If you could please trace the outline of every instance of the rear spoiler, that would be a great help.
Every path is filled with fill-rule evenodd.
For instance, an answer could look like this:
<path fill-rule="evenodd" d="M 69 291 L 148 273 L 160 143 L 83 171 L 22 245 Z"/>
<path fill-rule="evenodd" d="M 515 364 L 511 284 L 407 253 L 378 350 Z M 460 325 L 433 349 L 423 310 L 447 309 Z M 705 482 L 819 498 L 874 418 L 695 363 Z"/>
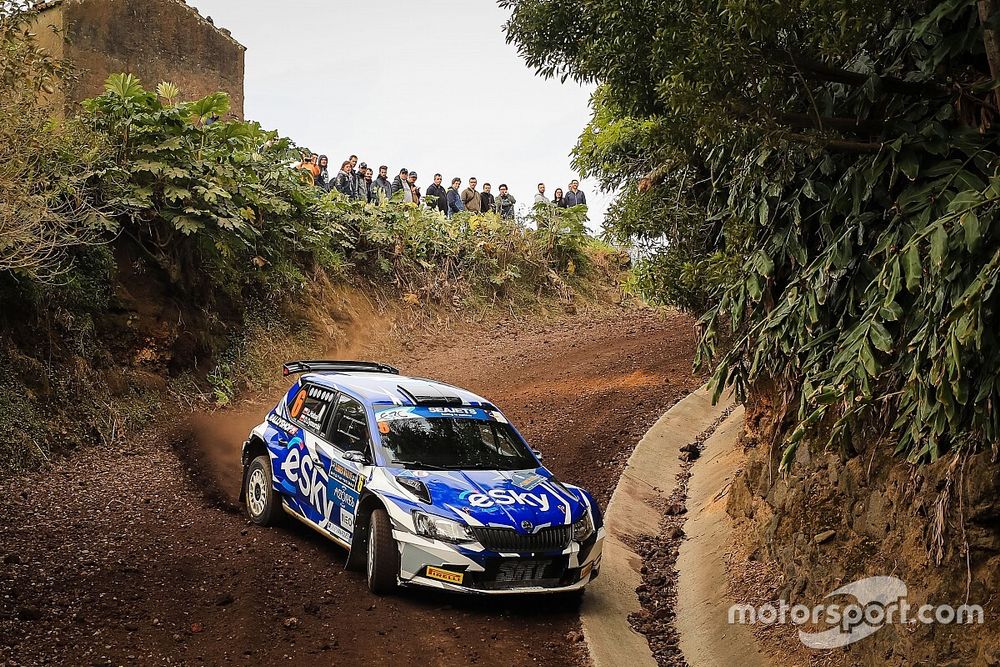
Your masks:
<path fill-rule="evenodd" d="M 399 375 L 399 370 L 391 365 L 374 362 L 338 360 L 304 360 L 288 362 L 283 365 L 283 376 L 311 372 L 372 372 Z"/>

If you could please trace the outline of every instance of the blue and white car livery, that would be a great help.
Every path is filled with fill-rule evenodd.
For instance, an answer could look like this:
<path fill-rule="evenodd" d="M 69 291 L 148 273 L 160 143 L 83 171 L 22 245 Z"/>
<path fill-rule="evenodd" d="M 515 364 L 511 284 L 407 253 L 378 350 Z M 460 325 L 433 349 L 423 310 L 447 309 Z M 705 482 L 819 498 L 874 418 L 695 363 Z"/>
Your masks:
<path fill-rule="evenodd" d="M 391 366 L 369 362 L 304 361 L 285 364 L 285 375 L 303 374 L 243 445 L 243 499 L 252 521 L 269 526 L 286 512 L 349 550 L 347 567 L 366 570 L 369 587 L 376 593 L 388 593 L 401 584 L 487 594 L 579 591 L 599 573 L 604 532 L 600 508 L 584 489 L 558 481 L 496 406 L 478 395 L 440 382 L 402 376 Z"/>

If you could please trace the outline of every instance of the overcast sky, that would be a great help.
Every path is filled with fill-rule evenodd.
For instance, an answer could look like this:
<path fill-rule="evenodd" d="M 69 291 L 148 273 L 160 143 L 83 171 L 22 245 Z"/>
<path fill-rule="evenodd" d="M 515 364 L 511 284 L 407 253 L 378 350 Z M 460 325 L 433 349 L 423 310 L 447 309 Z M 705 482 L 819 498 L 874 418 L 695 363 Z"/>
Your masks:
<path fill-rule="evenodd" d="M 570 166 L 569 153 L 589 118 L 588 100 L 593 88 L 537 78 L 505 41 L 502 26 L 506 17 L 493 0 L 383 0 L 379 2 L 347 2 L 339 0 L 187 0 L 246 46 L 246 115 L 329 157 L 333 173 L 353 153 L 374 169 L 386 163 L 392 176 L 402 167 L 419 171 L 419 183 L 424 191 L 437 171 L 449 182 L 456 175 L 466 183 L 470 175 L 493 185 L 493 193 L 504 181 L 520 204 L 532 201 L 538 182 L 546 182 L 548 196 L 577 176 Z M 586 181 L 583 185 L 591 205 L 592 229 L 601 226 L 607 199 Z"/>

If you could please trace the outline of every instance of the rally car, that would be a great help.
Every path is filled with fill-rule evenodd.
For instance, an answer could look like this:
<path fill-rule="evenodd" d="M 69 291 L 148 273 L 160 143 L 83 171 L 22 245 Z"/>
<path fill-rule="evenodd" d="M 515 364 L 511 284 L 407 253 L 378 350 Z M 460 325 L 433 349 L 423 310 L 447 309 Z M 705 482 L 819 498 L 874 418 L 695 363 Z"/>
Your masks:
<path fill-rule="evenodd" d="M 253 523 L 270 526 L 287 513 L 348 550 L 347 568 L 366 571 L 368 587 L 377 594 L 389 593 L 400 585 L 416 585 L 467 593 L 500 594 L 579 591 L 599 573 L 604 535 L 602 515 L 595 500 L 583 489 L 557 480 L 499 409 L 484 398 L 445 383 L 399 375 L 398 369 L 379 363 L 347 361 L 301 361 L 284 364 L 284 375 L 302 375 L 260 425 L 253 429 L 242 449 L 243 481 L 241 498 Z"/>

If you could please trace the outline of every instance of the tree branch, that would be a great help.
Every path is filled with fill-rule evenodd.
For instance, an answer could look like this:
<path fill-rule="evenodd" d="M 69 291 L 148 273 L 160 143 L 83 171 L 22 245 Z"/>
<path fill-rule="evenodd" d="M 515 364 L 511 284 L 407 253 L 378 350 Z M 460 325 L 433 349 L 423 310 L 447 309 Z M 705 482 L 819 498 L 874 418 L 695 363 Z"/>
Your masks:
<path fill-rule="evenodd" d="M 794 133 L 790 133 L 782 136 L 785 138 L 794 142 L 821 146 L 826 149 L 834 152 L 855 153 L 867 153 L 878 152 L 884 145 L 879 142 L 866 142 L 830 139 L 815 135 L 809 135 Z"/>
<path fill-rule="evenodd" d="M 805 73 L 816 79 L 853 86 L 864 86 L 873 76 L 829 65 L 798 54 L 787 54 L 787 60 L 784 64 L 799 68 Z M 910 82 L 896 77 L 876 76 L 879 86 L 889 92 L 923 97 L 928 96 L 944 96 L 949 94 L 949 87 L 930 82 Z"/>
<path fill-rule="evenodd" d="M 867 135 L 879 135 L 885 130 L 886 122 L 873 120 L 863 120 L 858 118 L 838 117 L 829 117 L 799 113 L 785 113 L 778 116 L 776 120 L 793 128 L 809 128 L 823 130 L 834 130 L 844 132 L 852 132 Z"/>

